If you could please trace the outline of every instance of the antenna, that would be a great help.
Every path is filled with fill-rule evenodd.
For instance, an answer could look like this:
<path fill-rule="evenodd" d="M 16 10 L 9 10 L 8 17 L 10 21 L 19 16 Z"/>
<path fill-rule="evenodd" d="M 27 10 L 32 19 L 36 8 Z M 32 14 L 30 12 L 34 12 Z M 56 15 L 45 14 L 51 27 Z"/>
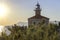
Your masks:
<path fill-rule="evenodd" d="M 38 5 L 39 4 L 39 0 L 37 0 Z"/>
<path fill-rule="evenodd" d="M 37 0 L 37 4 L 39 5 L 39 0 Z"/>

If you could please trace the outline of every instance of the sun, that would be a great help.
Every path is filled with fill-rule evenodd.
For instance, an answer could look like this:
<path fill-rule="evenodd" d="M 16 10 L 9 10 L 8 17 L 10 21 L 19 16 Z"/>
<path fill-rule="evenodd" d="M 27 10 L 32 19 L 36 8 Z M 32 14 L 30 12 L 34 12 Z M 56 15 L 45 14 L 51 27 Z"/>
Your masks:
<path fill-rule="evenodd" d="M 6 11 L 6 9 L 5 8 L 0 6 L 0 15 L 1 17 L 5 15 Z"/>
<path fill-rule="evenodd" d="M 6 16 L 8 11 L 8 7 L 4 4 L 0 4 L 0 17 L 5 17 Z"/>

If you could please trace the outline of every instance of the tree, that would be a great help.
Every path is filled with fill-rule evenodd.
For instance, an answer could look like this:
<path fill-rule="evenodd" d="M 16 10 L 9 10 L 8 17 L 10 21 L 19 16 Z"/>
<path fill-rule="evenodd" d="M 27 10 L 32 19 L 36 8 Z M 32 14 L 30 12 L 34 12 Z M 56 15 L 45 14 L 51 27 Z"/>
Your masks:
<path fill-rule="evenodd" d="M 53 24 L 47 24 L 49 25 L 41 24 L 36 26 L 32 25 L 30 27 L 26 28 L 18 26 L 15 24 L 14 23 L 14 27 L 13 25 L 11 30 L 11 28 L 7 28 L 11 31 L 11 34 L 8 36 L 4 36 L 3 34 L 3 38 L 5 38 L 7 40 L 56 40 L 57 38 L 57 30 L 56 32 L 57 25 Z"/>

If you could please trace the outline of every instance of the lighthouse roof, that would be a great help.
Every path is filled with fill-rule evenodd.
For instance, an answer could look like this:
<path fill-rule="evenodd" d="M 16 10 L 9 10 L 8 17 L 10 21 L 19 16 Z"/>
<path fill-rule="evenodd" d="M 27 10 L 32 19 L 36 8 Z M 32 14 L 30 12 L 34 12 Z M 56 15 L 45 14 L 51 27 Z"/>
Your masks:
<path fill-rule="evenodd" d="M 49 18 L 39 15 L 38 16 L 34 16 L 29 18 L 30 19 L 43 19 L 41 18 L 49 19 Z"/>

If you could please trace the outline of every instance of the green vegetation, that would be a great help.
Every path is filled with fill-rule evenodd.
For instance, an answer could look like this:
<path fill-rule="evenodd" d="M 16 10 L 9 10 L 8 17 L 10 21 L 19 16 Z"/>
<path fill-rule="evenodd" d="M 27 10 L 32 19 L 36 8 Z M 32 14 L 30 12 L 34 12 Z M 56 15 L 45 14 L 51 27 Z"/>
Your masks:
<path fill-rule="evenodd" d="M 41 24 L 37 26 L 32 25 L 27 28 L 28 27 L 20 27 L 16 25 L 12 26 L 14 28 L 10 29 L 12 28 L 8 28 L 11 32 L 11 34 L 7 36 L 5 33 L 2 33 L 2 37 L 1 35 L 0 39 L 5 40 L 58 40 L 56 28 L 59 27 L 55 24 L 47 24 L 49 25 L 43 24 Z"/>

